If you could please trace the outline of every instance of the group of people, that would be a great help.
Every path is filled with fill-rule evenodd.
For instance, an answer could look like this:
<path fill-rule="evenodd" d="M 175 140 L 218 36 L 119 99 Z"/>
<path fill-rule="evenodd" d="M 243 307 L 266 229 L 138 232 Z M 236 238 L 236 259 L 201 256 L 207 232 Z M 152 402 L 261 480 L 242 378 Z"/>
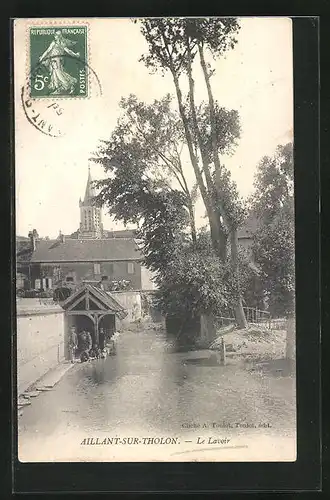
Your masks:
<path fill-rule="evenodd" d="M 70 359 L 72 363 L 78 358 L 81 362 L 85 362 L 92 358 L 97 358 L 101 357 L 101 355 L 105 348 L 105 332 L 101 327 L 99 334 L 99 343 L 93 342 L 91 333 L 87 330 L 84 329 L 77 334 L 75 326 L 71 326 L 71 332 L 69 342 Z"/>

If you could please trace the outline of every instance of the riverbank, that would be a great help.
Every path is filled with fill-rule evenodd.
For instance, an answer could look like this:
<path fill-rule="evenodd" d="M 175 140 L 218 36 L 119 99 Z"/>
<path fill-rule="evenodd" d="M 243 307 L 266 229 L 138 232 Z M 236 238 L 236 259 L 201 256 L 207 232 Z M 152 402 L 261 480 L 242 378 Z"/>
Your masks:
<path fill-rule="evenodd" d="M 266 361 L 272 359 L 279 359 L 284 358 L 285 354 L 286 338 L 286 330 L 275 330 L 269 329 L 264 326 L 253 325 L 245 329 L 239 329 L 232 327 L 217 330 L 217 338 L 210 346 L 211 351 L 220 349 L 222 337 L 226 347 L 227 354 L 255 361 Z"/>
<path fill-rule="evenodd" d="M 17 405 L 18 411 L 18 417 L 22 416 L 23 409 L 30 405 L 35 398 L 39 396 L 44 392 L 52 390 L 55 386 L 74 365 L 68 361 L 64 361 L 54 368 L 50 370 L 43 376 L 26 389 L 25 391 L 18 395 Z"/>

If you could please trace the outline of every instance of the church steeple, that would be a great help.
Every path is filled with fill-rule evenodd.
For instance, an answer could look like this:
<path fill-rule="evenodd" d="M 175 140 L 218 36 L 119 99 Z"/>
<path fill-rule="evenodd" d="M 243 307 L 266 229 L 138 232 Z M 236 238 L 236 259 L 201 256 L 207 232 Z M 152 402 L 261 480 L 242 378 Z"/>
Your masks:
<path fill-rule="evenodd" d="M 88 166 L 88 177 L 85 192 L 84 200 L 84 204 L 90 204 L 92 200 L 92 199 L 96 194 L 92 179 L 90 170 L 90 166 Z"/>
<path fill-rule="evenodd" d="M 84 200 L 79 199 L 80 215 L 80 222 L 79 237 L 83 239 L 97 239 L 102 238 L 103 232 L 103 227 L 101 219 L 101 208 L 94 205 L 93 203 L 93 199 L 96 195 L 96 191 L 93 185 L 93 181 L 91 176 L 90 167 L 88 167 L 88 175 L 86 187 L 85 192 Z"/>

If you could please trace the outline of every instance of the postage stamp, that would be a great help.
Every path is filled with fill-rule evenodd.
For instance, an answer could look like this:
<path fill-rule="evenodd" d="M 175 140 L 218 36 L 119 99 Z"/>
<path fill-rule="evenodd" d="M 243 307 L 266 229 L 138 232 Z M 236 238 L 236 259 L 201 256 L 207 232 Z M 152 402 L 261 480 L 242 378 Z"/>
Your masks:
<path fill-rule="evenodd" d="M 87 52 L 87 35 L 88 31 L 87 26 L 77 25 L 69 26 L 45 26 L 31 27 L 29 31 L 30 57 L 30 98 L 78 97 L 81 98 L 88 97 Z"/>

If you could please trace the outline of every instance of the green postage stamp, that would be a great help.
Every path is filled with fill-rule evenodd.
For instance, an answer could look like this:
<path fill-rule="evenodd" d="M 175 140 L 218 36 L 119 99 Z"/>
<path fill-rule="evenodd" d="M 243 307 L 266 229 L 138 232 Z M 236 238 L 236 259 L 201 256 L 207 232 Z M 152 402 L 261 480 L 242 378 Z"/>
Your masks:
<path fill-rule="evenodd" d="M 48 26 L 30 27 L 29 32 L 30 56 L 30 98 L 65 97 L 77 97 L 81 98 L 88 97 L 87 31 L 87 26 L 79 25 L 73 26 Z"/>

